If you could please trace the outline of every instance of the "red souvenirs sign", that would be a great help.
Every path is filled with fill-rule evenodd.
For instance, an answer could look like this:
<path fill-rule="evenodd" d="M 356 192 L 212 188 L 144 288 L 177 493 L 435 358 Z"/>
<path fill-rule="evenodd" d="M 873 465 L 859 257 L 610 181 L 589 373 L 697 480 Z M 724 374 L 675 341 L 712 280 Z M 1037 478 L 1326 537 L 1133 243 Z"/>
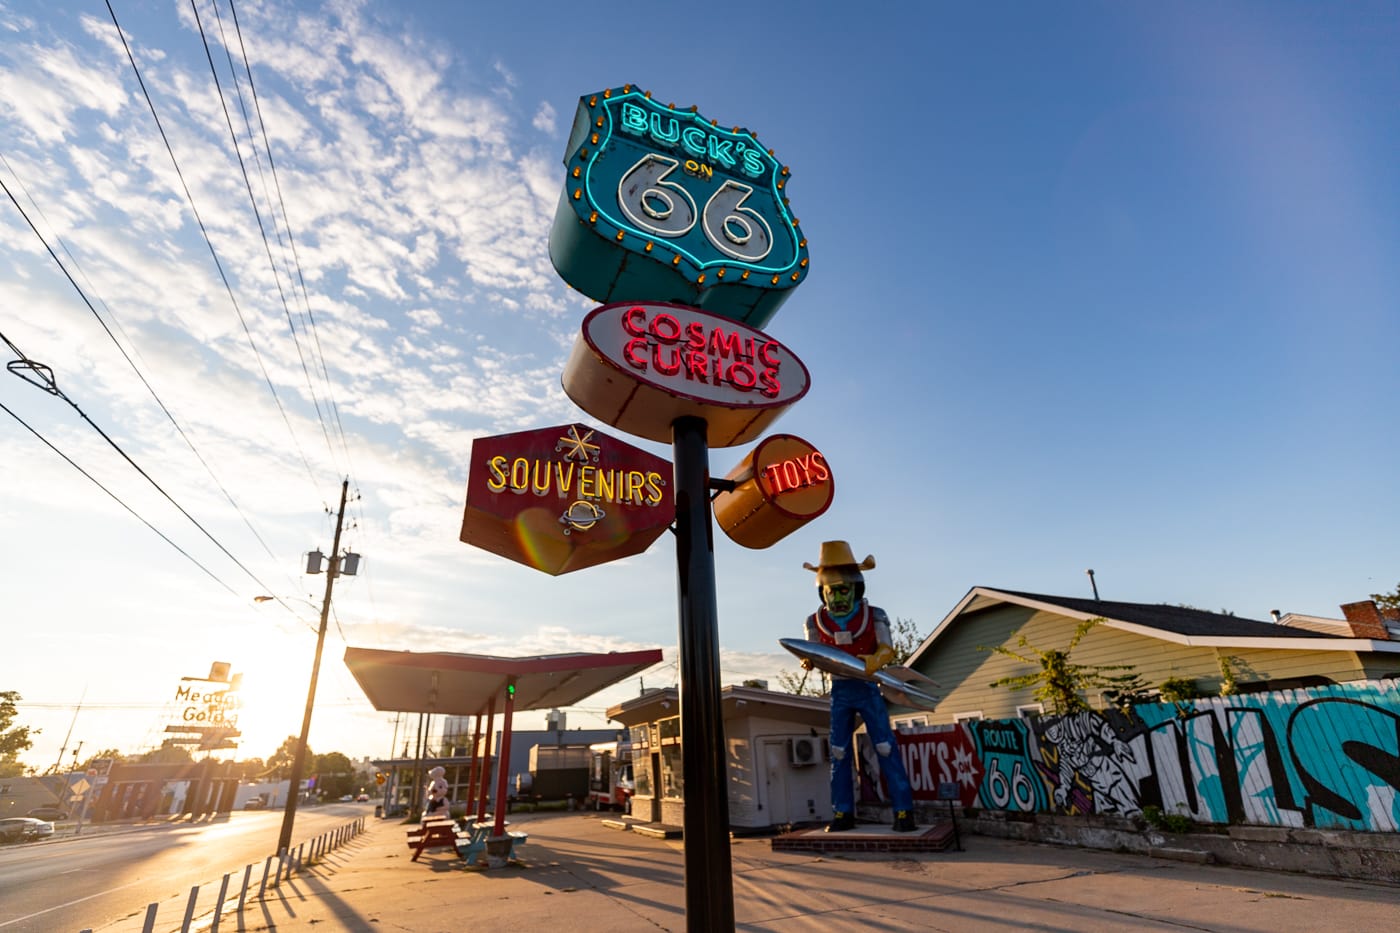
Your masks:
<path fill-rule="evenodd" d="M 660 302 L 605 304 L 587 315 L 563 376 L 563 389 L 576 404 L 593 416 L 631 434 L 664 443 L 672 442 L 672 422 L 685 415 L 706 420 L 709 447 L 727 447 L 751 442 L 809 390 L 809 375 L 803 363 L 780 342 L 739 322 L 687 306 Z"/>
<path fill-rule="evenodd" d="M 672 465 L 667 461 L 581 424 L 575 424 L 477 439 L 473 442 L 461 540 L 555 576 L 643 552 L 674 521 L 675 511 L 671 489 Z"/>

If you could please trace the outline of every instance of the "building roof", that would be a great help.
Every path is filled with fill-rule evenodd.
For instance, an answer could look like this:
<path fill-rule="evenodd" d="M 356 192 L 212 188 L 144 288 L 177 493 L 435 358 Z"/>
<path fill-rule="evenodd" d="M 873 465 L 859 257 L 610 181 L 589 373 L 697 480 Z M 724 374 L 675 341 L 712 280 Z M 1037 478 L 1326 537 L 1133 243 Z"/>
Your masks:
<path fill-rule="evenodd" d="M 466 715 L 484 715 L 496 700 L 504 701 L 508 684 L 515 685 L 514 708 L 519 711 L 571 706 L 616 683 L 651 667 L 662 659 L 660 648 L 626 652 L 564 654 L 513 658 L 442 652 L 415 652 L 346 647 L 345 663 L 376 709 L 386 711 Z"/>
<path fill-rule="evenodd" d="M 1180 644 L 1195 646 L 1305 650 L 1371 651 L 1400 653 L 1400 642 L 1356 638 L 1348 633 L 1340 635 L 1180 606 L 1075 598 L 975 586 L 935 628 L 909 659 L 910 666 L 961 616 L 1008 604 L 1049 612 L 1080 620 L 1101 619 L 1109 627 Z"/>
<path fill-rule="evenodd" d="M 721 688 L 722 715 L 724 719 L 746 716 L 766 716 L 774 719 L 794 721 L 809 725 L 827 725 L 830 714 L 830 696 L 804 696 L 754 687 L 728 685 Z M 679 715 L 678 692 L 674 686 L 650 691 L 640 696 L 631 698 L 607 710 L 607 717 L 628 727 Z"/>

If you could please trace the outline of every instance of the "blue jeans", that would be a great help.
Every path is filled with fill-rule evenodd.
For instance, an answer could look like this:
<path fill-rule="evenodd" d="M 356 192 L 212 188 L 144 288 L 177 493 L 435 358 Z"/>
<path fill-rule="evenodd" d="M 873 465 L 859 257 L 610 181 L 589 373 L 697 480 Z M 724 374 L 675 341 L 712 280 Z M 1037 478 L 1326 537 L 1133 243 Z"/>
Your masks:
<path fill-rule="evenodd" d="M 831 800 L 834 811 L 849 814 L 854 813 L 853 776 L 855 716 L 859 714 L 879 756 L 881 773 L 886 783 L 894 810 L 913 811 L 912 790 L 889 719 L 885 703 L 875 683 L 849 678 L 833 678 L 831 696 Z"/>

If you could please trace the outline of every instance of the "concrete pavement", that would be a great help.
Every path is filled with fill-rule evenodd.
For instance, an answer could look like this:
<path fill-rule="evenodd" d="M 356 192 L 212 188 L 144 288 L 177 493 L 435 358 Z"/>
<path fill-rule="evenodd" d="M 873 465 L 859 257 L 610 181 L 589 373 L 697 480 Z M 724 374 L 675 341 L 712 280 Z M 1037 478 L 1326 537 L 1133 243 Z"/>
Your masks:
<path fill-rule="evenodd" d="M 1400 888 L 1390 885 L 1216 866 L 1086 849 L 1041 845 L 963 833 L 961 851 L 906 855 L 831 855 L 773 852 L 768 837 L 734 839 L 732 849 L 736 927 L 741 930 L 1076 931 L 1217 931 L 1221 933 L 1283 933 L 1329 929 L 1379 930 L 1400 928 Z M 448 850 L 432 851 L 413 863 L 400 822 L 371 820 L 367 832 L 237 914 L 224 913 L 220 930 L 412 931 L 419 933 L 473 929 L 497 931 L 685 931 L 682 843 L 607 828 L 596 814 L 513 814 L 512 828 L 530 833 L 521 863 L 483 871 L 470 870 Z"/>

